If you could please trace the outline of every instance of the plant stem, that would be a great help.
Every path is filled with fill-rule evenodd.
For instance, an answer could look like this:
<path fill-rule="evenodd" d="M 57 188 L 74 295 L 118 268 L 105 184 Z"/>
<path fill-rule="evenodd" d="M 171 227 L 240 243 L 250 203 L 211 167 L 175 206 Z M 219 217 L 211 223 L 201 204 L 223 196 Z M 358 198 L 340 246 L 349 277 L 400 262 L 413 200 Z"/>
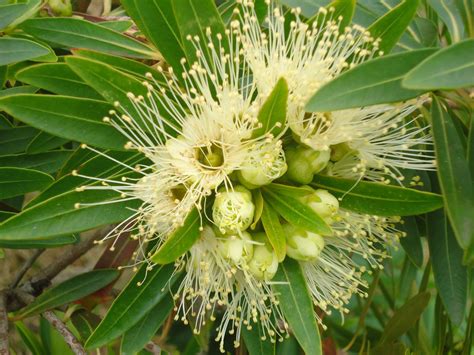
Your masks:
<path fill-rule="evenodd" d="M 37 249 L 34 254 L 29 257 L 25 262 L 17 274 L 11 285 L 12 289 L 18 286 L 18 285 L 24 276 L 34 263 L 39 256 L 43 253 L 45 249 Z"/>

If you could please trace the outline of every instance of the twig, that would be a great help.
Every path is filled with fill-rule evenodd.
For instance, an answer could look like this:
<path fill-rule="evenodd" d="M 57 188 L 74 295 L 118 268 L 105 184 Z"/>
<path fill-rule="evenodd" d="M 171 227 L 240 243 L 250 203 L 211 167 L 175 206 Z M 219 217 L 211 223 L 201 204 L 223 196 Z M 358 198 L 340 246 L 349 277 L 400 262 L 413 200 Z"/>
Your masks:
<path fill-rule="evenodd" d="M 161 354 L 161 348 L 156 344 L 152 342 L 148 342 L 145 346 L 144 348 L 148 351 L 155 355 L 157 355 Z"/>
<path fill-rule="evenodd" d="M 7 355 L 9 354 L 8 331 L 8 321 L 6 309 L 6 295 L 5 293 L 0 291 L 0 355 Z"/>
<path fill-rule="evenodd" d="M 80 343 L 63 322 L 58 318 L 54 312 L 50 311 L 46 311 L 42 313 L 43 317 L 59 332 L 73 352 L 77 355 L 87 355 L 84 349 Z"/>
<path fill-rule="evenodd" d="M 27 259 L 17 274 L 14 280 L 11 285 L 11 288 L 16 288 L 24 276 L 31 267 L 38 257 L 42 254 L 45 249 L 39 249 L 35 251 L 35 252 L 31 257 Z"/>
<path fill-rule="evenodd" d="M 84 349 L 80 343 L 63 322 L 55 315 L 53 311 L 46 311 L 42 313 L 43 317 L 59 332 L 73 352 L 77 355 L 87 355 Z M 35 298 L 29 294 L 23 291 L 17 289 L 13 291 L 16 297 L 26 304 L 31 303 Z"/>

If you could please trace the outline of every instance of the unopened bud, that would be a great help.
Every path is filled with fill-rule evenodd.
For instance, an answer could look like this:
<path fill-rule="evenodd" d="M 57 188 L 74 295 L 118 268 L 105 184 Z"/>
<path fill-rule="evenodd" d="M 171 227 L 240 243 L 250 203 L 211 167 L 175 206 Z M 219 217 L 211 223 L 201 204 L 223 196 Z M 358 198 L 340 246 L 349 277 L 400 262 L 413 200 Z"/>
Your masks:
<path fill-rule="evenodd" d="M 280 142 L 276 141 L 258 143 L 249 150 L 248 149 L 246 163 L 239 172 L 239 179 L 247 188 L 257 188 L 257 187 L 269 184 L 274 180 L 284 175 L 287 170 L 285 155 Z"/>
<path fill-rule="evenodd" d="M 287 244 L 287 255 L 294 259 L 304 261 L 316 261 L 325 245 L 324 238 L 318 234 L 313 233 L 286 223 L 283 227 L 285 232 Z"/>
<path fill-rule="evenodd" d="M 301 200 L 305 203 L 311 208 L 322 218 L 329 224 L 331 224 L 338 211 L 339 207 L 339 203 L 338 199 L 326 190 L 320 189 L 316 189 L 313 194 L 309 194 L 304 196 Z"/>
<path fill-rule="evenodd" d="M 240 235 L 236 235 L 224 236 L 218 239 L 218 249 L 221 254 L 224 258 L 232 260 L 235 264 L 239 264 L 243 262 L 248 262 L 252 258 L 253 254 L 253 243 L 250 234 L 246 232 L 241 232 Z"/>
<path fill-rule="evenodd" d="M 247 264 L 249 272 L 256 278 L 260 280 L 265 280 L 267 281 L 272 279 L 276 273 L 278 268 L 278 258 L 276 254 L 273 250 L 271 246 L 268 242 L 266 235 L 263 233 L 258 233 L 253 236 L 253 238 L 256 242 L 261 243 L 254 246 L 253 251 L 253 256 Z"/>
<path fill-rule="evenodd" d="M 70 0 L 49 0 L 48 2 L 49 6 L 54 13 L 55 15 L 62 16 L 71 16 L 72 14 L 72 5 Z"/>
<path fill-rule="evenodd" d="M 303 184 L 307 184 L 312 181 L 314 174 L 316 174 L 323 170 L 328 164 L 330 157 L 330 150 L 325 150 L 317 151 L 299 144 L 297 148 L 290 149 L 286 152 L 288 167 L 288 177 L 294 181 Z"/>
<path fill-rule="evenodd" d="M 238 231 L 243 231 L 249 227 L 253 220 L 255 210 L 255 206 L 252 201 L 252 196 L 250 192 L 242 186 L 235 186 L 232 191 L 220 190 L 216 196 L 213 206 L 213 221 L 222 233 L 234 233 Z"/>

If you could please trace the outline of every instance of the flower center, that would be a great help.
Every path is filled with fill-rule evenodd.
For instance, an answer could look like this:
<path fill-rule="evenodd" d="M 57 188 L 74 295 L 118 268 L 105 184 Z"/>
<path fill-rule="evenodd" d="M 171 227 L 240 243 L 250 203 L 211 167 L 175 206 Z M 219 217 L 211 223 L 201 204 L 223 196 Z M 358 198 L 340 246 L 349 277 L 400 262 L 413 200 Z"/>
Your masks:
<path fill-rule="evenodd" d="M 210 143 L 210 144 L 204 147 L 195 148 L 196 157 L 199 162 L 203 167 L 214 168 L 222 166 L 224 162 L 224 156 L 223 151 L 221 147 L 214 143 Z"/>

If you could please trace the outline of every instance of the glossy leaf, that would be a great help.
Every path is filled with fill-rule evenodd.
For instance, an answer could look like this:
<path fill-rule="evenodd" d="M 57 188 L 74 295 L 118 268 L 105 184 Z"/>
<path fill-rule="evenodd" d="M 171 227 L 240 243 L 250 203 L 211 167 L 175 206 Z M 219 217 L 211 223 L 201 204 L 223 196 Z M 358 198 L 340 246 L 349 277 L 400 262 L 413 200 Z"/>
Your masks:
<path fill-rule="evenodd" d="M 367 29 L 375 39 L 381 38 L 379 49 L 385 53 L 389 53 L 391 49 L 395 46 L 407 28 L 416 13 L 419 4 L 419 0 L 405 0 L 397 6 L 393 8 L 383 16 L 378 19 L 372 24 Z"/>
<path fill-rule="evenodd" d="M 300 266 L 298 262 L 288 257 L 284 262 L 279 264 L 279 268 L 273 280 L 276 281 L 272 286 L 277 295 L 283 313 L 290 326 L 293 333 L 306 354 L 312 354 L 317 355 L 322 353 L 321 341 L 318 326 L 314 314 L 313 303 Z"/>
<path fill-rule="evenodd" d="M 54 95 L 18 95 L 0 99 L 0 109 L 4 110 L 14 117 L 32 126 L 54 135 L 67 139 L 74 140 L 84 143 L 95 145 L 99 147 L 119 150 L 123 150 L 126 142 L 126 138 L 110 125 L 103 122 L 102 118 L 107 115 L 112 106 L 104 102 L 93 100 Z"/>
<path fill-rule="evenodd" d="M 69 141 L 69 140 L 59 137 L 54 136 L 44 132 L 40 132 L 30 143 L 27 148 L 27 154 L 33 154 L 40 153 L 49 151 L 56 148 L 60 147 Z"/>
<path fill-rule="evenodd" d="M 264 201 L 273 207 L 285 220 L 294 225 L 322 235 L 331 235 L 333 230 L 326 224 L 322 218 L 307 205 L 292 197 L 277 193 L 273 190 L 266 188 L 264 190 Z"/>
<path fill-rule="evenodd" d="M 428 0 L 427 2 L 436 12 L 442 21 L 444 22 L 448 29 L 453 42 L 457 42 L 465 37 L 465 30 L 461 13 L 457 5 L 458 1 L 454 0 Z"/>
<path fill-rule="evenodd" d="M 262 340 L 263 336 L 266 338 L 262 328 L 259 322 L 252 324 L 252 329 L 248 330 L 246 327 L 242 327 L 242 334 L 246 347 L 248 351 L 249 355 L 268 355 L 275 354 L 276 347 L 275 343 L 271 343 L 268 338 L 266 340 Z"/>
<path fill-rule="evenodd" d="M 35 334 L 22 322 L 15 322 L 15 326 L 23 342 L 30 352 L 34 355 L 42 355 L 46 354 L 46 351 L 41 343 Z"/>
<path fill-rule="evenodd" d="M 406 236 L 400 238 L 400 243 L 410 259 L 413 264 L 420 268 L 422 267 L 424 258 L 423 253 L 423 249 L 422 245 L 421 238 L 415 218 L 416 217 L 403 217 L 403 222 L 399 227 L 400 230 L 406 233 Z"/>
<path fill-rule="evenodd" d="M 130 209 L 137 208 L 141 203 L 136 200 L 121 202 L 111 202 L 118 199 L 117 193 L 108 191 L 86 191 L 80 192 L 71 192 L 57 196 L 25 210 L 15 216 L 0 224 L 0 242 L 45 240 L 54 237 L 83 231 L 104 225 L 114 223 L 125 220 L 134 214 Z M 77 203 L 92 204 L 76 208 Z M 109 204 L 93 205 L 100 202 L 110 202 Z"/>
<path fill-rule="evenodd" d="M 19 86 L 6 89 L 0 91 L 0 98 L 3 97 L 20 94 L 30 94 L 38 92 L 38 88 L 32 86 L 24 85 L 23 86 Z"/>
<path fill-rule="evenodd" d="M 1 30 L 7 27 L 13 27 L 18 24 L 25 20 L 29 17 L 33 15 L 40 7 L 43 1 L 39 0 L 26 0 L 28 1 L 16 2 L 8 2 L 5 4 L 0 3 L 0 30 Z"/>
<path fill-rule="evenodd" d="M 309 101 L 306 107 L 309 111 L 316 112 L 320 112 L 331 111 L 378 104 L 382 103 L 403 101 L 417 96 L 424 91 L 407 89 L 402 87 L 401 83 L 404 75 L 412 69 L 424 59 L 436 51 L 434 49 L 423 49 L 407 52 L 394 54 L 374 59 L 361 64 L 343 73 L 319 89 L 312 97 Z"/>
<path fill-rule="evenodd" d="M 14 154 L 24 152 L 27 148 L 30 143 L 38 133 L 39 131 L 32 127 L 22 126 L 18 127 L 3 129 L 0 130 L 0 156 Z"/>
<path fill-rule="evenodd" d="M 30 240 L 25 240 L 21 239 L 17 240 L 8 240 L 0 239 L 0 247 L 11 249 L 35 249 L 50 248 L 54 248 L 77 243 L 79 239 L 76 235 L 72 235 L 57 236 L 46 239 Z"/>
<path fill-rule="evenodd" d="M 33 169 L 47 173 L 52 173 L 56 172 L 71 154 L 71 151 L 65 150 L 60 151 L 54 151 L 46 152 L 35 154 L 20 154 L 14 155 L 0 156 L 0 166 L 5 166 L 22 168 Z"/>
<path fill-rule="evenodd" d="M 122 0 L 123 5 L 129 14 L 143 33 L 155 47 L 159 49 L 166 61 L 179 73 L 181 70 L 180 60 L 185 57 L 184 47 L 182 43 L 181 35 L 178 27 L 173 10 L 173 0 L 149 0 L 145 2 L 138 0 Z"/>
<path fill-rule="evenodd" d="M 359 181 L 319 175 L 315 179 L 313 185 L 319 188 L 326 189 L 338 198 L 342 198 L 340 202 L 341 207 L 361 213 L 383 216 L 406 216 L 420 214 L 436 210 L 443 206 L 443 201 L 441 196 L 436 194 L 395 186 L 378 183 Z"/>
<path fill-rule="evenodd" d="M 85 345 L 87 349 L 97 348 L 111 341 L 133 327 L 155 307 L 162 300 L 167 296 L 169 291 L 168 286 L 172 284 L 175 278 L 170 280 L 174 269 L 173 265 L 156 266 L 150 271 L 146 270 L 148 265 L 144 265 L 136 275 L 131 280 L 115 300 L 102 321 L 89 338 Z"/>
<path fill-rule="evenodd" d="M 89 86 L 64 63 L 51 63 L 47 64 L 42 64 L 31 66 L 19 71 L 16 75 L 17 79 L 23 82 L 46 90 L 55 94 L 81 97 L 95 99 L 100 99 L 101 97 L 98 93 Z"/>
<path fill-rule="evenodd" d="M 138 41 L 131 38 L 120 33 L 91 22 L 76 18 L 35 18 L 23 22 L 20 27 L 27 33 L 46 41 L 70 48 L 82 48 L 96 50 L 131 57 L 147 59 L 156 58 L 156 54 L 152 49 Z"/>
<path fill-rule="evenodd" d="M 286 120 L 288 93 L 288 86 L 286 81 L 284 78 L 280 78 L 260 109 L 258 115 L 259 127 L 252 132 L 254 137 L 262 136 L 268 132 L 270 132 L 276 137 L 283 130 Z"/>
<path fill-rule="evenodd" d="M 442 301 L 451 321 L 456 325 L 460 325 L 464 318 L 467 299 L 468 283 L 468 272 L 465 266 L 462 265 L 462 256 L 463 252 L 457 243 L 451 225 L 442 210 L 428 214 L 428 242 L 434 277 L 437 288 Z"/>
<path fill-rule="evenodd" d="M 408 73 L 402 83 L 403 86 L 412 89 L 434 90 L 437 89 L 453 89 L 474 86 L 474 39 L 463 41 L 442 49 L 427 58 L 409 72 Z"/>
<path fill-rule="evenodd" d="M 291 8 L 293 8 L 300 7 L 303 15 L 308 18 L 312 17 L 319 9 L 321 7 L 323 7 L 329 4 L 331 0 L 280 0 L 281 3 Z"/>
<path fill-rule="evenodd" d="M 108 21 L 99 22 L 98 24 L 103 27 L 113 30 L 117 32 L 125 32 L 130 29 L 133 25 L 133 22 L 129 20 L 106 20 Z"/>
<path fill-rule="evenodd" d="M 432 107 L 432 127 L 435 144 L 435 148 L 437 160 L 438 174 L 447 212 L 459 244 L 465 251 L 465 256 L 466 260 L 474 261 L 474 193 L 470 171 L 468 164 L 466 164 L 466 155 L 457 130 L 453 122 L 454 117 L 451 117 L 436 97 L 434 97 Z"/>
<path fill-rule="evenodd" d="M 262 213 L 261 218 L 265 232 L 274 250 L 277 255 L 279 262 L 284 261 L 286 254 L 286 239 L 285 234 L 279 220 L 279 216 L 269 204 L 264 204 Z"/>
<path fill-rule="evenodd" d="M 50 175 L 36 170 L 8 167 L 0 167 L 0 199 L 4 199 L 34 191 L 38 191 L 43 189 L 55 180 Z"/>
<path fill-rule="evenodd" d="M 23 318 L 38 314 L 43 312 L 80 299 L 106 286 L 119 277 L 120 272 L 114 269 L 100 269 L 81 274 L 48 289 L 14 316 L 18 318 Z"/>
<path fill-rule="evenodd" d="M 150 258 L 154 263 L 161 264 L 166 264 L 174 262 L 179 257 L 188 251 L 197 240 L 200 234 L 200 215 L 197 209 L 193 209 L 184 220 L 183 225 L 170 234 L 155 254 Z"/>
<path fill-rule="evenodd" d="M 42 56 L 47 55 L 49 52 L 48 48 L 42 45 L 30 40 L 16 38 L 0 37 L 0 66 L 6 65 L 22 61 L 29 60 Z"/>
<path fill-rule="evenodd" d="M 174 302 L 171 294 L 168 294 L 137 323 L 123 334 L 121 345 L 121 354 L 125 355 L 130 354 L 134 354 L 140 351 L 152 338 L 173 310 L 174 306 Z"/>

